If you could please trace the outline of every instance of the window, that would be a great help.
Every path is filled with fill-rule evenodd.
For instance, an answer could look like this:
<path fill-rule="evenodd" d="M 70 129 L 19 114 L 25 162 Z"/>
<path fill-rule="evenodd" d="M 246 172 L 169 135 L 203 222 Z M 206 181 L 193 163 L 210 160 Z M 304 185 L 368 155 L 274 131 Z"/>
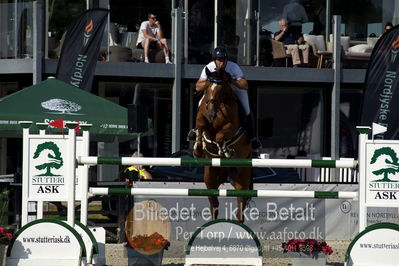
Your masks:
<path fill-rule="evenodd" d="M 47 31 L 47 48 L 48 52 L 47 56 L 50 58 L 58 58 L 60 55 L 61 45 L 65 34 L 71 24 L 73 20 L 86 10 L 86 1 L 82 0 L 58 1 L 54 0 L 50 0 L 47 9 L 47 15 L 48 25 L 46 25 Z"/>
<path fill-rule="evenodd" d="M 0 3 L 0 58 L 31 58 L 33 54 L 33 33 L 32 14 L 33 6 L 32 1 L 13 1 L 15 2 L 1 0 Z"/>
<path fill-rule="evenodd" d="M 258 118 L 257 122 L 258 128 L 258 135 L 261 141 L 264 150 L 262 152 L 268 153 L 274 158 L 302 155 L 321 154 L 322 132 L 322 103 L 321 90 L 309 88 L 285 88 L 274 87 L 272 88 L 258 88 L 257 103 L 258 108 L 257 112 Z"/>

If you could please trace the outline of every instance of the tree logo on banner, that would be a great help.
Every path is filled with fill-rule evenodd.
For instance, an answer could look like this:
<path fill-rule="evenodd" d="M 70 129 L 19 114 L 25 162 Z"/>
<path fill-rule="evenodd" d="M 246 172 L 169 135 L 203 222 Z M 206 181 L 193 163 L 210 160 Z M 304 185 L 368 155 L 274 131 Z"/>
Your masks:
<path fill-rule="evenodd" d="M 52 111 L 56 111 L 54 112 L 50 112 L 48 113 L 57 114 L 72 114 L 76 115 L 79 113 L 75 113 L 82 109 L 82 106 L 74 102 L 68 100 L 60 99 L 51 99 L 49 100 L 41 103 L 41 106 L 46 109 Z"/>
<path fill-rule="evenodd" d="M 36 159 L 40 157 L 41 157 L 43 162 L 44 160 L 45 162 L 39 165 L 35 166 L 36 169 L 41 170 L 46 169 L 46 173 L 38 175 L 39 176 L 60 176 L 55 174 L 51 173 L 51 168 L 58 169 L 63 166 L 63 160 L 61 156 L 61 152 L 59 151 L 59 147 L 53 142 L 49 141 L 38 145 L 34 154 L 33 159 Z"/>
<path fill-rule="evenodd" d="M 374 180 L 371 182 L 399 182 L 389 178 L 388 175 L 390 174 L 394 175 L 399 172 L 399 167 L 398 158 L 396 153 L 392 148 L 388 147 L 382 147 L 382 148 L 375 150 L 370 162 L 370 164 L 375 164 L 378 160 L 383 166 L 383 167 L 377 170 L 371 172 L 375 175 L 383 175 L 383 179 Z"/>

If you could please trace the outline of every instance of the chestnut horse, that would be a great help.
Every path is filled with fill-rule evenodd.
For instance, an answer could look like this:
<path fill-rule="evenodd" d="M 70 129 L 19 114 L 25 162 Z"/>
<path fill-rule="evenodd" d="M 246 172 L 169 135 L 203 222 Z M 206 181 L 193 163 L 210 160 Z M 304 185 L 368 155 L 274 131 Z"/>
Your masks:
<path fill-rule="evenodd" d="M 194 146 L 194 157 L 217 158 L 251 158 L 252 151 L 249 139 L 240 126 L 238 105 L 236 97 L 230 85 L 229 74 L 222 69 L 218 72 L 210 72 L 206 67 L 206 72 L 208 77 L 203 96 L 196 119 L 196 140 Z M 216 167 L 204 166 L 204 181 L 208 189 L 218 189 L 220 185 L 228 181 L 228 177 L 233 187 L 238 190 L 245 190 L 252 189 L 251 167 Z M 237 220 L 243 222 L 244 218 L 243 214 L 248 198 L 244 197 L 237 197 L 237 211 L 236 216 Z M 208 196 L 209 200 L 213 219 L 217 219 L 219 202 L 216 196 Z"/>

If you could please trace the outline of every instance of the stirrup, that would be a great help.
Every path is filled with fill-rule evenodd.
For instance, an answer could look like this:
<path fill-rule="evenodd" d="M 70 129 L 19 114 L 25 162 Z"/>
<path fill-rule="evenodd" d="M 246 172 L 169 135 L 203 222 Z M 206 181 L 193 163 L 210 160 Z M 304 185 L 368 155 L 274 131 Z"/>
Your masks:
<path fill-rule="evenodd" d="M 187 141 L 195 141 L 196 139 L 196 134 L 195 129 L 191 129 L 188 134 L 187 137 Z"/>

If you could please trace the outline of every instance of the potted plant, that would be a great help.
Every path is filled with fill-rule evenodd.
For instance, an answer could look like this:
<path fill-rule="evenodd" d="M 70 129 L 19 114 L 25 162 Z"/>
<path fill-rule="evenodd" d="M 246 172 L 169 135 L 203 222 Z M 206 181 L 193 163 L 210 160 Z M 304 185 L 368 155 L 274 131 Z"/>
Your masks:
<path fill-rule="evenodd" d="M 157 232 L 150 235 L 145 234 L 143 235 L 136 235 L 128 238 L 128 253 L 129 265 L 161 265 L 163 256 L 163 252 L 166 248 L 166 251 L 170 245 L 170 242 Z"/>
<path fill-rule="evenodd" d="M 3 245 L 8 245 L 10 242 L 13 236 L 11 233 L 7 233 L 5 228 L 4 227 L 0 227 L 0 244 Z"/>
<path fill-rule="evenodd" d="M 292 265 L 325 265 L 326 261 L 325 255 L 331 255 L 333 252 L 332 248 L 324 241 L 318 241 L 314 239 L 291 239 L 286 242 L 282 242 L 283 253 L 291 252 L 295 252 L 293 254 L 300 256 L 293 256 L 293 261 Z"/>
<path fill-rule="evenodd" d="M 0 227 L 0 265 L 5 265 L 7 247 L 9 244 L 13 236 L 10 232 L 9 234 L 4 227 Z"/>

